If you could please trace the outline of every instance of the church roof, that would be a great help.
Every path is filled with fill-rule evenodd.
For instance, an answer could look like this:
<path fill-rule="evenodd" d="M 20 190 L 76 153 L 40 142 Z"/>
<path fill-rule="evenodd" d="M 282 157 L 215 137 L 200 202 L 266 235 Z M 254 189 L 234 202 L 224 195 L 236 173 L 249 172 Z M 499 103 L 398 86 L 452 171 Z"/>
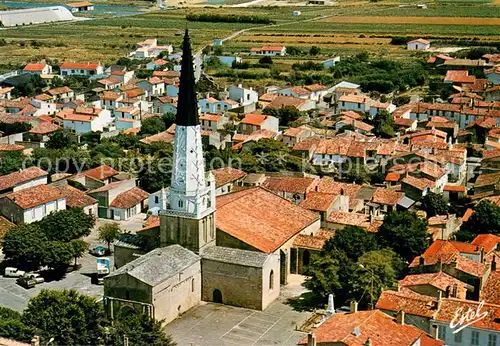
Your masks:
<path fill-rule="evenodd" d="M 163 248 L 158 248 L 148 253 L 121 267 L 107 276 L 106 278 L 127 274 L 153 287 L 163 282 L 172 276 L 176 275 L 200 260 L 199 256 L 179 245 L 173 245 Z"/>
<path fill-rule="evenodd" d="M 196 94 L 193 59 L 189 34 L 186 28 L 183 44 L 183 50 L 181 66 L 181 70 L 176 117 L 176 124 L 182 126 L 194 126 L 199 125 L 198 104 Z"/>
<path fill-rule="evenodd" d="M 268 258 L 274 255 L 265 253 L 258 252 L 224 247 L 215 246 L 206 248 L 201 255 L 203 259 L 245 266 L 254 267 L 263 267 Z"/>
<path fill-rule="evenodd" d="M 287 200 L 261 187 L 256 187 L 220 196 L 216 200 L 217 209 L 216 218 L 217 229 L 263 252 L 274 252 L 295 235 L 318 220 L 319 215 L 294 204 Z"/>

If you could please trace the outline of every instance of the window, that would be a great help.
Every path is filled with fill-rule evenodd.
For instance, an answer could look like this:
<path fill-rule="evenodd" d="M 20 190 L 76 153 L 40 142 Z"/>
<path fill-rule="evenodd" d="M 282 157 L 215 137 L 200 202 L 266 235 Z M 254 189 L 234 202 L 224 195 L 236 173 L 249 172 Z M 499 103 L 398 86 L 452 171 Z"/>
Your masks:
<path fill-rule="evenodd" d="M 488 346 L 497 346 L 497 336 L 494 334 L 489 334 L 488 337 Z"/>
<path fill-rule="evenodd" d="M 156 204 L 159 203 L 159 197 L 157 196 L 155 196 L 155 202 Z"/>
<path fill-rule="evenodd" d="M 461 343 L 462 341 L 462 331 L 457 332 L 459 333 L 454 334 L 454 339 L 456 343 Z"/>
<path fill-rule="evenodd" d="M 269 290 L 273 290 L 274 286 L 274 272 L 275 271 L 271 270 L 269 276 Z"/>
<path fill-rule="evenodd" d="M 34 220 L 35 216 L 35 208 L 32 208 L 31 211 L 31 216 Z"/>
<path fill-rule="evenodd" d="M 441 341 L 446 341 L 446 327 L 444 326 L 438 326 L 438 339 L 443 340 Z"/>
<path fill-rule="evenodd" d="M 479 332 L 475 331 L 472 331 L 471 334 L 471 345 L 479 345 Z"/>
<path fill-rule="evenodd" d="M 193 293 L 195 290 L 195 279 L 193 278 L 191 282 L 191 289 Z"/>
<path fill-rule="evenodd" d="M 179 200 L 178 203 L 179 208 L 183 208 L 183 201 L 181 200 Z"/>

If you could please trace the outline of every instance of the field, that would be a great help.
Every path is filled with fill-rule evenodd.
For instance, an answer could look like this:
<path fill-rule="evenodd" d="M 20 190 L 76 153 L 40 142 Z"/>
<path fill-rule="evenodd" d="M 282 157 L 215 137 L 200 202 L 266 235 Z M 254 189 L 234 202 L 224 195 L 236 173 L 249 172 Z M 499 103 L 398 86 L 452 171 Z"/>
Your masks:
<path fill-rule="evenodd" d="M 224 38 L 239 30 L 253 28 L 224 43 L 224 53 L 236 53 L 244 56 L 251 47 L 270 43 L 297 46 L 307 50 L 313 45 L 321 46 L 323 55 L 315 58 L 320 59 L 336 54 L 346 56 L 366 50 L 376 54 L 407 58 L 416 53 L 407 52 L 404 47 L 390 45 L 391 37 L 398 36 L 431 38 L 437 41 L 449 41 L 453 39 L 472 40 L 475 44 L 500 42 L 500 5 L 474 1 L 452 3 L 448 2 L 430 2 L 427 9 L 417 9 L 414 4 L 405 2 L 388 2 L 344 1 L 337 6 L 319 7 L 312 6 L 235 8 L 229 7 L 193 8 L 151 12 L 139 15 L 117 18 L 103 18 L 81 22 L 14 28 L 0 31 L 0 39 L 6 40 L 0 47 L 1 65 L 21 65 L 28 61 L 46 58 L 59 60 L 89 61 L 97 60 L 108 64 L 129 53 L 137 42 L 149 37 L 157 37 L 160 43 L 180 44 L 182 32 L 186 25 L 185 14 L 191 12 L 205 12 L 221 14 L 237 14 L 265 16 L 274 20 L 278 25 L 267 26 L 244 23 L 215 23 L 193 22 L 188 23 L 195 48 L 202 48 L 217 38 Z M 293 9 L 302 11 L 301 17 L 291 17 Z M 295 58 L 282 59 L 284 64 L 292 63 Z M 116 0 L 112 2 L 123 4 L 127 1 Z M 138 1 L 131 1 L 127 3 L 136 5 Z M 412 7 L 398 7 L 402 4 Z"/>

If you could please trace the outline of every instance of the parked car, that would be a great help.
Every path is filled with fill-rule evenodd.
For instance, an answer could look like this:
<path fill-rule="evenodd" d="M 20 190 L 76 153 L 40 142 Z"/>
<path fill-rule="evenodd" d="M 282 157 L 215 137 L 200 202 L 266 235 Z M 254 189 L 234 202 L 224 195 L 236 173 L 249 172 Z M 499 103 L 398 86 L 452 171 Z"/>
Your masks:
<path fill-rule="evenodd" d="M 5 269 L 5 273 L 4 273 L 6 277 L 22 277 L 25 273 L 26 272 L 13 267 L 6 267 Z"/>
<path fill-rule="evenodd" d="M 44 278 L 38 273 L 26 273 L 23 277 L 27 278 L 28 279 L 34 280 L 36 283 L 37 284 L 45 282 Z"/>
<path fill-rule="evenodd" d="M 36 281 L 32 279 L 24 277 L 19 277 L 16 281 L 16 283 L 23 287 L 27 289 L 32 288 L 36 286 Z"/>
<path fill-rule="evenodd" d="M 95 246 L 97 247 L 92 248 L 89 250 L 90 254 L 97 256 L 104 256 L 106 252 L 106 249 L 102 246 Z"/>

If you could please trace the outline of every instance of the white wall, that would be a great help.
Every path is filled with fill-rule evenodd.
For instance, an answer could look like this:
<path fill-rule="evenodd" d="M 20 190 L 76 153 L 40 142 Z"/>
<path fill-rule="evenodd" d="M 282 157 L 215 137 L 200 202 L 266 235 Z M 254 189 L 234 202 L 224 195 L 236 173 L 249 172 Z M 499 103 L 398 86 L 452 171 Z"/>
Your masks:
<path fill-rule="evenodd" d="M 55 201 L 53 201 L 33 207 L 24 211 L 23 216 L 24 223 L 29 223 L 40 220 L 44 217 L 52 212 L 57 211 L 66 210 L 66 201 L 64 197 Z"/>

